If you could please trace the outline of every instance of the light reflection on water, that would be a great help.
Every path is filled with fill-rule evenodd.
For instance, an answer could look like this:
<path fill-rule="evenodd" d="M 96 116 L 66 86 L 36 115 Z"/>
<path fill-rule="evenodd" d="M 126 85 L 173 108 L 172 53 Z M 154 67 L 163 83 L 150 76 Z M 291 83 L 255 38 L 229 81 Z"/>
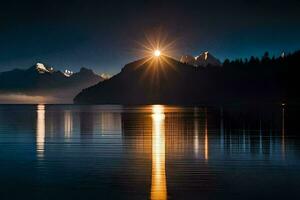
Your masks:
<path fill-rule="evenodd" d="M 300 149 L 299 136 L 287 133 L 285 120 L 286 114 L 285 108 L 279 108 L 271 118 L 263 117 L 246 117 L 223 108 L 205 108 L 201 107 L 189 108 L 164 106 L 160 105 L 136 107 L 108 106 L 83 106 L 61 105 L 12 106 L 8 107 L 3 105 L 0 109 L 0 161 L 6 165 L 0 166 L 0 185 L 4 192 L 10 195 L 14 195 L 18 199 L 18 194 L 10 191 L 23 190 L 16 182 L 23 180 L 25 193 L 31 198 L 33 194 L 40 198 L 60 194 L 62 198 L 83 197 L 103 197 L 103 199 L 190 199 L 196 196 L 206 199 L 224 197 L 228 199 L 254 197 L 262 193 L 268 197 L 294 197 L 298 195 L 295 191 L 300 185 Z M 282 190 L 273 190 L 274 186 Z"/>
<path fill-rule="evenodd" d="M 205 152 L 205 160 L 208 160 L 208 150 L 209 152 L 208 148 L 209 150 L 208 143 L 208 124 L 207 120 L 208 122 L 207 115 L 207 111 L 205 108 L 205 116 L 206 114 L 205 119 L 205 137 L 204 141 L 205 145 L 205 150 L 204 148 Z"/>
<path fill-rule="evenodd" d="M 37 112 L 36 135 L 36 146 L 37 156 L 38 158 L 42 158 L 44 157 L 45 135 L 45 105 L 37 105 Z"/>
<path fill-rule="evenodd" d="M 285 155 L 285 109 L 283 106 L 282 111 L 282 143 L 281 141 L 282 145 L 282 155 L 284 159 Z"/>
<path fill-rule="evenodd" d="M 152 140 L 152 172 L 151 195 L 151 199 L 154 200 L 163 200 L 167 199 L 166 175 L 165 166 L 165 121 L 164 106 L 159 105 L 156 105 L 152 106 Z"/>
<path fill-rule="evenodd" d="M 70 138 L 72 133 L 73 127 L 73 125 L 72 114 L 70 110 L 66 110 L 64 113 L 64 134 L 65 132 L 64 136 L 66 139 Z"/>

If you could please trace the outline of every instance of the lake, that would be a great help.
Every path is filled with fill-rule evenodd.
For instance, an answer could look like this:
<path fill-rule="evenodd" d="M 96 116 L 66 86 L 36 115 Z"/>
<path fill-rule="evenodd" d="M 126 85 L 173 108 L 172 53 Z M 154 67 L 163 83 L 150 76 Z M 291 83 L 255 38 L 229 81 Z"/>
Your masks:
<path fill-rule="evenodd" d="M 169 199 L 300 199 L 300 135 L 296 125 L 289 129 L 288 114 L 285 107 L 277 106 L 266 108 L 232 106 L 228 107 L 187 107 L 158 105 L 129 107 L 123 106 L 54 105 L 0 105 L 0 199 L 144 199 L 160 200 Z"/>

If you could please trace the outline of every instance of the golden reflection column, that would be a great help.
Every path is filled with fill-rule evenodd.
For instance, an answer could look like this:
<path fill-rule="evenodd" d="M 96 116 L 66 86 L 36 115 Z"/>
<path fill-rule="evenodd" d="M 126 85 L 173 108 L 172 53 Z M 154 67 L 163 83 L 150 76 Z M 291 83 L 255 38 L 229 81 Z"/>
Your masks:
<path fill-rule="evenodd" d="M 152 107 L 152 171 L 151 194 L 151 199 L 154 200 L 163 200 L 167 199 L 166 175 L 165 166 L 165 122 L 164 107 L 159 105 L 155 105 L 153 106 Z"/>
<path fill-rule="evenodd" d="M 64 114 L 64 135 L 65 139 L 67 139 L 71 138 L 71 136 L 73 128 L 73 122 L 72 115 L 71 111 L 67 110 L 69 111 L 65 111 Z"/>
<path fill-rule="evenodd" d="M 204 155 L 206 162 L 208 159 L 208 153 L 209 149 L 208 144 L 208 121 L 207 117 L 208 118 L 207 114 L 207 110 L 205 107 L 205 131 L 204 146 Z"/>
<path fill-rule="evenodd" d="M 196 158 L 198 158 L 199 148 L 199 134 L 198 119 L 198 109 L 196 108 L 194 108 L 194 152 L 196 156 Z"/>
<path fill-rule="evenodd" d="M 36 147 L 37 157 L 39 158 L 43 158 L 44 156 L 44 152 L 45 134 L 45 105 L 40 104 L 38 105 L 37 106 L 37 118 L 36 135 Z"/>

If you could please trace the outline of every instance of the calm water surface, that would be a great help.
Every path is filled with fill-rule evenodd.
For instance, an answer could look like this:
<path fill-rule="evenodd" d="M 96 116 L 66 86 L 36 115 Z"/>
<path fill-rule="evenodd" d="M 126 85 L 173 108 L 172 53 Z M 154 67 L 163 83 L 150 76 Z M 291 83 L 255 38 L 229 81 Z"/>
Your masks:
<path fill-rule="evenodd" d="M 155 200 L 174 199 L 300 199 L 300 134 L 294 129 L 290 133 L 285 121 L 287 115 L 284 108 L 278 107 L 266 110 L 249 109 L 245 111 L 238 108 L 176 107 L 158 105 L 138 107 L 106 106 L 44 105 L 0 105 L 0 199 L 151 199 Z"/>

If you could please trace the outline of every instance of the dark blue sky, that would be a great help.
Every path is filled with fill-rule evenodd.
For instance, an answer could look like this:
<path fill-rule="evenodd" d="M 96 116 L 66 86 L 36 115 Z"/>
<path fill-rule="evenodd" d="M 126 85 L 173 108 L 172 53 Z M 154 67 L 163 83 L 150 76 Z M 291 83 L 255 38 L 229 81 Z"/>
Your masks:
<path fill-rule="evenodd" d="M 263 1 L 255 0 L 199 1 L 152 1 L 148 0 L 132 1 L 91 1 L 87 0 L 59 1 L 52 0 L 36 1 L 32 0 L 22 1 L 12 1 L 1 2 L 0 13 L 0 71 L 16 68 L 27 68 L 39 61 L 51 65 L 58 69 L 63 69 L 67 68 L 76 71 L 81 67 L 91 68 L 100 73 L 104 72 L 114 74 L 118 72 L 127 63 L 141 57 L 138 43 L 145 42 L 145 35 L 155 37 L 158 31 L 172 41 L 176 41 L 173 54 L 174 57 L 184 54 L 196 55 L 205 50 L 209 51 L 222 60 L 226 58 L 248 57 L 252 55 L 261 56 L 265 51 L 269 51 L 271 55 L 278 55 L 282 51 L 290 52 L 300 49 L 300 2 L 296 0 L 267 0 Z"/>

